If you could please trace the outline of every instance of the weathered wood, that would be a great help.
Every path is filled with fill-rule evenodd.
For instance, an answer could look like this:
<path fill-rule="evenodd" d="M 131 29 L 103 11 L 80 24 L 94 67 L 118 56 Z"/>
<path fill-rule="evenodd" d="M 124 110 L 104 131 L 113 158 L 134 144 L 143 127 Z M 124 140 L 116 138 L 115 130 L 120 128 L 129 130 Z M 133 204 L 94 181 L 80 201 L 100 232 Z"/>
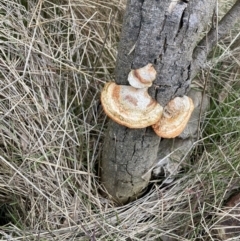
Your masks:
<path fill-rule="evenodd" d="M 193 149 L 197 143 L 197 139 L 202 135 L 199 132 L 199 125 L 204 117 L 209 105 L 209 99 L 202 89 L 192 89 L 188 93 L 188 95 L 193 101 L 195 108 L 187 125 L 183 132 L 177 137 L 173 139 L 165 139 L 161 141 L 159 146 L 158 153 L 158 162 L 154 168 L 152 172 L 153 178 L 168 184 L 172 182 L 176 177 L 179 172 L 183 167 L 187 167 L 190 163 L 189 158 Z"/>
<path fill-rule="evenodd" d="M 134 200 L 142 193 L 148 184 L 151 174 L 150 170 L 153 166 L 154 162 L 157 158 L 157 154 L 160 138 L 153 132 L 152 128 L 136 129 L 131 129 L 121 126 L 110 120 L 106 135 L 103 150 L 101 169 L 101 180 L 110 195 L 117 202 L 121 204 Z"/>
<path fill-rule="evenodd" d="M 127 76 L 131 68 L 136 69 L 144 66 L 148 63 L 153 63 L 157 72 L 157 77 L 153 85 L 149 90 L 150 95 L 158 101 L 164 107 L 173 97 L 185 95 L 191 82 L 192 60 L 193 51 L 201 35 L 203 30 L 211 19 L 215 4 L 215 0 L 168 1 L 152 0 L 129 0 L 127 6 L 120 44 L 118 57 L 116 67 L 116 84 L 128 85 Z M 139 196 L 147 185 L 151 176 L 149 171 L 156 161 L 160 138 L 155 135 L 151 128 L 134 130 L 119 125 L 110 121 L 109 126 L 105 134 L 105 138 L 101 166 L 101 180 L 107 191 L 114 200 L 123 204 Z"/>
<path fill-rule="evenodd" d="M 231 8 L 224 16 L 217 25 L 216 23 L 215 23 L 207 34 L 198 44 L 194 50 L 193 55 L 192 67 L 193 66 L 191 73 L 191 78 L 194 78 L 195 76 L 198 72 L 200 68 L 205 70 L 206 66 L 206 60 L 208 55 L 213 49 L 216 46 L 217 42 L 224 38 L 229 32 L 236 22 L 239 22 L 240 18 L 240 0 L 237 0 L 233 6 Z M 215 18 L 216 20 L 216 15 Z"/>

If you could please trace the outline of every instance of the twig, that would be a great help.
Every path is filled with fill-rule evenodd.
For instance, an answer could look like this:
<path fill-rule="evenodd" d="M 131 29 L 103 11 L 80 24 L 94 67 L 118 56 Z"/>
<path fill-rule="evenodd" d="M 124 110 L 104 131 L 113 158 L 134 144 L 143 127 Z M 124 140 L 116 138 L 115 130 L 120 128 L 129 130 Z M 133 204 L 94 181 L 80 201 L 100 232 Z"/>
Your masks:
<path fill-rule="evenodd" d="M 217 28 L 213 27 L 203 39 L 202 39 L 194 50 L 193 55 L 193 65 L 192 69 L 191 78 L 193 79 L 200 70 L 202 67 L 203 69 L 206 67 L 205 65 L 208 54 L 211 52 L 216 45 L 218 41 L 224 38 L 229 32 L 229 31 L 240 18 L 240 0 L 237 0 L 236 2 L 220 21 Z"/>

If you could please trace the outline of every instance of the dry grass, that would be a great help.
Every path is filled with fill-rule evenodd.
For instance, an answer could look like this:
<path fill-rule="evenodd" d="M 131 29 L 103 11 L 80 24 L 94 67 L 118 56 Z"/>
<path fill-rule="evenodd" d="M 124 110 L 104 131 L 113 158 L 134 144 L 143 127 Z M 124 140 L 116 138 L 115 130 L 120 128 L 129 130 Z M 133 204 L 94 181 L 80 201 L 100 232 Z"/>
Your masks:
<path fill-rule="evenodd" d="M 234 192 L 239 189 L 239 131 L 240 125 L 239 114 L 239 64 L 240 48 L 234 45 L 234 39 L 240 29 L 236 28 L 226 40 L 219 44 L 214 56 L 215 66 L 203 81 L 208 81 L 211 98 L 211 109 L 207 114 L 203 128 L 202 139 L 197 142 L 193 158 L 194 165 L 190 166 L 170 185 L 160 189 L 156 184 L 147 195 L 138 200 L 123 207 L 117 207 L 100 196 L 96 165 L 99 159 L 105 121 L 105 117 L 99 105 L 99 93 L 103 82 L 112 79 L 125 1 L 116 0 L 106 1 L 71 0 L 67 1 L 1 0 L 0 5 L 0 144 L 1 151 L 0 162 L 0 240 L 156 240 L 163 235 L 176 238 L 176 240 L 216 240 L 212 231 L 217 229 L 219 222 L 217 214 L 225 213 L 221 210 L 225 200 Z"/>

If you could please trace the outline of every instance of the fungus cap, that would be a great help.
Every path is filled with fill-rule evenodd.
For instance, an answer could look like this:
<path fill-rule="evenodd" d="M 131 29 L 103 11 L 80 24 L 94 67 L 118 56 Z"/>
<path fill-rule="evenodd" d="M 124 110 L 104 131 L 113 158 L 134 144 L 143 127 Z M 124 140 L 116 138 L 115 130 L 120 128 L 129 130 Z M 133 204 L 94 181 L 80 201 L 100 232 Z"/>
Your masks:
<path fill-rule="evenodd" d="M 118 85 L 113 82 L 108 82 L 104 87 L 101 96 L 101 102 L 104 110 L 107 115 L 112 119 L 119 124 L 123 125 L 130 128 L 144 128 L 153 124 L 160 120 L 163 110 L 163 109 L 156 101 L 151 98 L 147 92 L 147 88 L 137 89 L 130 86 Z"/>
<path fill-rule="evenodd" d="M 156 71 L 153 66 L 152 64 L 147 64 L 147 65 L 141 68 L 133 70 L 131 70 L 128 76 L 128 81 L 130 85 L 136 88 L 144 88 L 149 87 L 153 84 L 152 83 L 156 78 Z"/>
<path fill-rule="evenodd" d="M 159 122 L 158 122 L 152 126 L 156 134 L 161 137 L 166 138 L 174 138 L 179 135 L 180 135 L 186 126 L 189 120 L 194 108 L 194 105 L 192 99 L 186 96 L 182 96 L 184 97 L 177 97 L 170 101 L 164 109 L 162 117 Z"/>

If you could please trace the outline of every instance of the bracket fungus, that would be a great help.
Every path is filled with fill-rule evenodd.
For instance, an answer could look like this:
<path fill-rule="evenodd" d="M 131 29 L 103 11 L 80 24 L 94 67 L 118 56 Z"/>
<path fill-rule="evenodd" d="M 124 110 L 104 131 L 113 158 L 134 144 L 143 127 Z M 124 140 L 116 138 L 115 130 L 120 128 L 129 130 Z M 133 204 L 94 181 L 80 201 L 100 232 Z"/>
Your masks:
<path fill-rule="evenodd" d="M 101 102 L 104 110 L 107 115 L 112 119 L 119 124 L 123 125 L 130 128 L 144 128 L 150 126 L 159 121 L 162 115 L 163 109 L 155 100 L 150 97 L 147 91 L 148 88 L 140 88 L 138 89 L 131 86 L 118 85 L 113 82 L 108 82 L 104 87 L 101 96 Z"/>
<path fill-rule="evenodd" d="M 174 138 L 181 134 L 188 122 L 192 113 L 194 106 L 192 99 L 186 96 L 182 96 L 184 97 L 177 97 L 171 100 L 164 109 L 163 114 L 160 120 L 152 126 L 156 134 L 161 137 L 166 138 Z"/>
<path fill-rule="evenodd" d="M 136 88 L 147 88 L 151 86 L 153 81 L 155 80 L 156 76 L 157 73 L 152 64 L 147 64 L 147 65 L 141 68 L 133 70 L 131 70 L 128 76 L 128 81 L 130 85 Z"/>

